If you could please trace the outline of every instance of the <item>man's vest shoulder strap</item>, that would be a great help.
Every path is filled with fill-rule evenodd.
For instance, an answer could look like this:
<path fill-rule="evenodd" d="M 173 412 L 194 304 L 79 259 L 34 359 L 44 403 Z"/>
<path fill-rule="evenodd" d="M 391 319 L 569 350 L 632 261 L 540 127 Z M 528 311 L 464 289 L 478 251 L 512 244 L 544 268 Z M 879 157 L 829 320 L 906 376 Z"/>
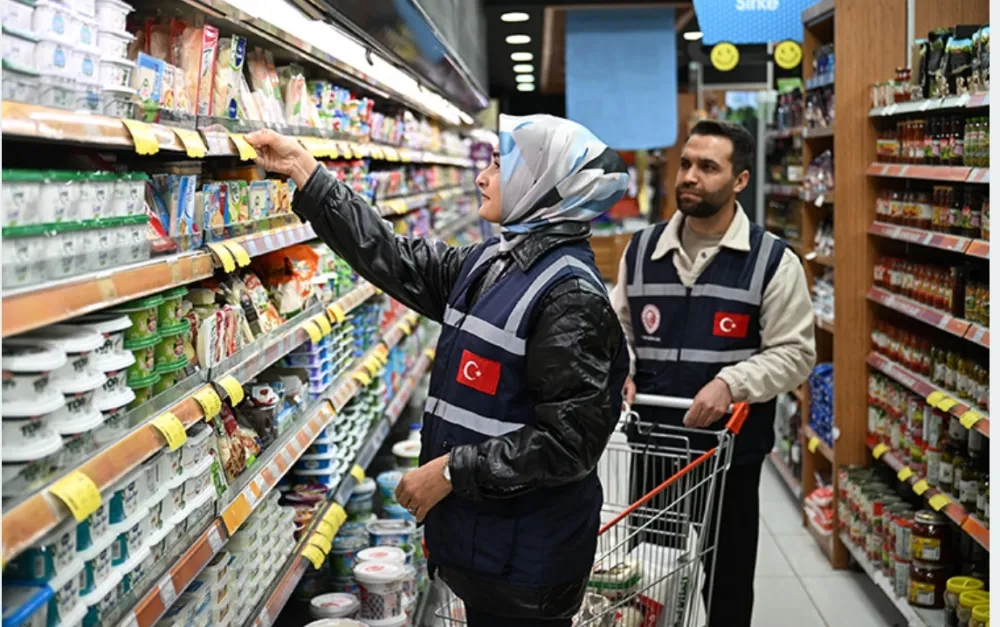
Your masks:
<path fill-rule="evenodd" d="M 629 284 L 642 284 L 642 265 L 652 252 L 670 221 L 665 221 L 650 226 L 633 233 L 626 253 L 627 277 Z"/>

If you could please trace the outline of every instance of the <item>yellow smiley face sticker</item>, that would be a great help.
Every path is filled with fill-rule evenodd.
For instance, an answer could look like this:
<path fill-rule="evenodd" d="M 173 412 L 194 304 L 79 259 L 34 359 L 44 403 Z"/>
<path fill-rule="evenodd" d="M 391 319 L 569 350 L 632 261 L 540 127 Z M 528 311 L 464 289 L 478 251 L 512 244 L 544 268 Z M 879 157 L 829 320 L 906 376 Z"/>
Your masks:
<path fill-rule="evenodd" d="M 799 66 L 802 60 L 802 51 L 801 47 L 797 42 L 789 40 L 785 40 L 776 45 L 773 56 L 775 63 L 781 68 L 785 70 L 791 70 Z"/>
<path fill-rule="evenodd" d="M 726 42 L 722 42 L 715 45 L 710 52 L 710 59 L 714 68 L 719 71 L 727 72 L 735 68 L 739 61 L 740 56 L 737 47 L 731 43 Z"/>

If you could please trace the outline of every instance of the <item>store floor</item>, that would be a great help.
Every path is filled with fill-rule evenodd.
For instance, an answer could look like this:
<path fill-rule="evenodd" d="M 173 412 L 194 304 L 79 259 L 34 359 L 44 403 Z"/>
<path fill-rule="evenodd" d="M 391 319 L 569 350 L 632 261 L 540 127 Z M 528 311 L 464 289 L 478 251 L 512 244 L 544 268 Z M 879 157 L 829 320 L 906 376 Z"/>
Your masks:
<path fill-rule="evenodd" d="M 769 462 L 765 462 L 760 491 L 761 505 L 761 521 L 755 587 L 754 627 L 902 627 L 907 624 L 896 609 L 863 573 L 833 570 L 825 556 L 801 523 L 801 514 L 793 497 Z"/>

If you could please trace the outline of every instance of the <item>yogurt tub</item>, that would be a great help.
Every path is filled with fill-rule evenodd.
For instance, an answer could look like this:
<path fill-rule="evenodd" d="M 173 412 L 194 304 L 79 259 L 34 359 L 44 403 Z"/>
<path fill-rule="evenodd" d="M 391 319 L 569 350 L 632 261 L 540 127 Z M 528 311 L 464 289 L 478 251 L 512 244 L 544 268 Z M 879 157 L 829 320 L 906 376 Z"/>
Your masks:
<path fill-rule="evenodd" d="M 163 299 L 159 294 L 131 301 L 114 309 L 114 313 L 122 313 L 128 315 L 133 324 L 125 331 L 126 349 L 129 341 L 147 341 L 152 338 L 158 339 L 157 308 L 163 303 Z"/>
<path fill-rule="evenodd" d="M 124 349 L 124 333 L 132 324 L 131 319 L 126 315 L 109 316 L 105 314 L 97 314 L 72 320 L 68 324 L 86 328 L 101 334 L 104 341 L 94 352 L 92 356 L 94 366 L 106 372 L 109 368 L 108 362 L 116 364 L 119 359 L 132 354 Z"/>
<path fill-rule="evenodd" d="M 309 470 L 296 467 L 293 470 L 293 474 L 297 479 L 299 483 L 314 483 L 322 485 L 328 488 L 336 486 L 341 476 L 340 472 L 327 470 Z"/>
<path fill-rule="evenodd" d="M 118 567 L 118 570 L 121 574 L 121 581 L 119 582 L 118 591 L 119 598 L 123 597 L 138 587 L 138 585 L 149 571 L 153 563 L 151 559 L 152 555 L 150 549 L 146 546 L 140 546 L 125 563 Z"/>
<path fill-rule="evenodd" d="M 99 49 L 97 41 L 98 31 L 98 22 L 94 17 L 78 12 L 74 12 L 74 21 L 72 34 L 73 38 L 71 42 L 74 48 L 78 50 L 85 50 L 89 52 L 97 53 Z"/>
<path fill-rule="evenodd" d="M 198 428 L 193 428 L 189 431 L 187 440 L 183 447 L 177 449 L 181 451 L 182 466 L 186 469 L 197 468 L 207 460 L 212 459 L 211 452 L 213 429 L 205 425 L 198 424 Z"/>
<path fill-rule="evenodd" d="M 324 470 L 328 471 L 336 468 L 339 464 L 339 460 L 336 451 L 324 454 L 302 455 L 297 463 L 296 468 L 302 470 Z"/>
<path fill-rule="evenodd" d="M 402 587 L 402 581 L 405 575 L 404 568 L 396 564 L 377 562 L 365 562 L 357 565 L 354 570 L 354 577 L 361 588 L 361 608 L 359 614 L 359 619 L 381 621 L 386 619 L 398 617 L 404 614 Z"/>
<path fill-rule="evenodd" d="M 109 621 L 114 608 L 118 601 L 118 584 L 121 578 L 121 573 L 113 572 L 105 579 L 102 584 L 81 597 L 82 602 L 87 606 L 87 613 L 82 622 L 83 627 L 97 627 L 105 624 Z"/>
<path fill-rule="evenodd" d="M 97 38 L 98 45 L 101 56 L 103 60 L 114 59 L 127 59 L 129 46 L 135 38 L 132 34 L 127 32 L 123 29 L 120 31 L 107 30 L 99 27 Z"/>
<path fill-rule="evenodd" d="M 82 561 L 75 561 L 47 583 L 53 591 L 53 595 L 49 602 L 48 613 L 50 622 L 55 616 L 58 625 L 65 625 L 67 620 L 75 611 L 85 582 L 84 566 Z"/>
<path fill-rule="evenodd" d="M 128 376 L 131 387 L 136 387 L 131 385 L 131 381 L 145 379 L 156 374 L 156 347 L 160 341 L 159 333 L 142 339 L 125 340 L 125 348 L 131 352 L 135 359 L 134 363 L 128 368 Z"/>
<path fill-rule="evenodd" d="M 78 552 L 83 552 L 106 543 L 113 539 L 114 534 L 109 534 L 110 526 L 110 505 L 103 499 L 101 505 L 87 519 L 75 525 L 76 529 L 76 548 Z"/>
<path fill-rule="evenodd" d="M 129 432 L 128 406 L 135 397 L 134 392 L 128 388 L 123 392 L 112 394 L 105 394 L 103 389 L 98 390 L 93 402 L 95 408 L 101 412 L 104 422 L 103 427 L 98 430 L 96 437 L 99 444 L 104 444 L 118 440 Z"/>
<path fill-rule="evenodd" d="M 175 363 L 166 365 L 157 365 L 156 372 L 159 376 L 159 380 L 153 385 L 153 395 L 155 396 L 168 390 L 187 377 L 186 370 L 188 362 L 185 355 L 184 359 Z"/>
<path fill-rule="evenodd" d="M 129 385 L 135 396 L 134 400 L 128 406 L 129 410 L 136 408 L 151 400 L 154 396 L 154 386 L 160 379 L 160 375 L 154 372 L 153 374 L 145 378 L 133 380 L 129 378 Z"/>
<path fill-rule="evenodd" d="M 41 33 L 35 33 L 39 38 L 33 48 L 33 57 L 31 62 L 25 64 L 39 71 L 42 75 L 75 80 L 76 76 L 72 66 L 73 48 L 67 43 L 55 36 Z M 28 43 L 22 43 L 22 47 L 26 47 Z M 5 44 L 5 54 L 9 44 Z"/>
<path fill-rule="evenodd" d="M 37 205 L 45 175 L 39 170 L 7 169 L 2 169 L 2 211 L 0 211 L 0 226 L 6 227 L 37 223 Z M 13 0 L 8 0 L 8 4 L 13 4 Z"/>
<path fill-rule="evenodd" d="M 36 49 L 40 39 L 29 30 L 22 30 L 4 23 L 2 27 L 3 51 L 3 59 L 18 66 L 32 69 L 36 68 Z"/>
<path fill-rule="evenodd" d="M 138 215 L 144 212 L 144 204 L 145 184 L 149 176 L 142 172 L 131 172 L 120 175 L 115 183 L 110 210 L 111 215 L 119 217 Z"/>
<path fill-rule="evenodd" d="M 392 617 L 382 620 L 368 620 L 364 623 L 369 627 L 403 627 L 407 625 L 409 620 L 408 616 L 405 613 L 400 616 Z"/>
<path fill-rule="evenodd" d="M 328 439 L 325 441 L 314 441 L 312 445 L 306 449 L 305 455 L 318 455 L 337 454 L 338 452 L 338 446 L 332 442 L 333 441 Z"/>
<path fill-rule="evenodd" d="M 62 439 L 50 424 L 54 410 L 63 407 L 62 395 L 51 389 L 46 395 L 38 400 L 34 405 L 29 401 L 16 401 L 3 404 L 2 437 L 2 454 L 4 462 L 26 462 L 35 461 L 57 452 L 62 448 Z"/>
<path fill-rule="evenodd" d="M 368 477 L 354 488 L 348 501 L 345 507 L 349 519 L 354 520 L 361 520 L 365 519 L 371 515 L 373 507 L 373 499 L 376 488 L 375 482 L 372 478 Z"/>
<path fill-rule="evenodd" d="M 165 495 L 165 491 L 161 489 L 161 476 L 160 472 L 162 459 L 164 454 L 162 450 L 156 452 L 153 456 L 144 461 L 140 466 L 138 471 L 140 475 L 139 488 L 140 493 L 139 496 L 140 502 L 146 504 L 152 504 L 156 499 Z"/>
<path fill-rule="evenodd" d="M 95 366 L 105 374 L 105 381 L 99 393 L 109 396 L 118 396 L 126 393 L 126 390 L 131 390 L 128 386 L 128 369 L 135 361 L 134 355 L 129 351 L 123 354 L 95 359 Z"/>
<path fill-rule="evenodd" d="M 363 550 L 358 553 L 357 558 L 358 562 L 381 562 L 398 564 L 402 566 L 406 564 L 406 552 L 402 549 L 396 546 L 375 546 Z"/>
<path fill-rule="evenodd" d="M 132 6 L 119 0 L 96 0 L 96 13 L 102 30 L 116 31 L 120 32 L 126 30 L 126 21 L 128 14 L 134 11 Z"/>
<path fill-rule="evenodd" d="M 110 524 L 115 525 L 121 524 L 132 519 L 141 511 L 142 499 L 142 486 L 144 479 L 144 473 L 141 466 L 126 475 L 111 488 L 110 507 Z"/>
<path fill-rule="evenodd" d="M 70 71 L 79 83 L 84 83 L 90 85 L 96 85 L 99 91 L 102 78 L 101 71 L 103 63 L 98 55 L 95 51 L 83 49 L 74 49 L 71 54 Z M 102 213 L 91 217 L 95 218 L 107 217 L 106 213 Z M 105 197 L 110 201 L 110 193 Z"/>
<path fill-rule="evenodd" d="M 418 595 L 417 580 L 417 570 L 413 565 L 405 564 L 404 568 L 403 589 L 404 603 L 411 604 L 415 603 Z"/>
<path fill-rule="evenodd" d="M 126 59 L 114 58 L 100 60 L 99 74 L 99 79 L 103 88 L 110 88 L 129 89 L 131 85 L 132 74 L 135 68 L 135 63 Z"/>
<path fill-rule="evenodd" d="M 69 8 L 52 0 L 36 0 L 35 7 L 32 17 L 32 31 L 42 37 L 51 37 L 69 44 L 72 37 L 72 27 L 75 20 Z"/>
<path fill-rule="evenodd" d="M 160 328 L 161 340 L 154 348 L 154 358 L 157 366 L 171 366 L 182 362 L 186 367 L 188 359 L 185 353 L 185 336 L 190 330 L 190 323 L 184 319 L 180 325 L 175 325 L 171 330 Z"/>
<path fill-rule="evenodd" d="M 67 357 L 67 363 L 52 372 L 53 384 L 59 387 L 66 387 L 64 393 L 86 389 L 94 389 L 88 377 L 93 377 L 95 372 L 90 365 L 91 354 L 103 344 L 103 338 L 99 333 L 72 325 L 58 324 L 49 326 L 20 337 L 11 339 L 6 342 L 15 345 L 42 345 L 64 352 Z M 70 383 L 78 379 L 86 379 L 76 386 Z"/>
<path fill-rule="evenodd" d="M 367 538 L 363 536 L 351 535 L 346 536 L 339 534 L 334 538 L 329 554 L 331 561 L 330 571 L 333 578 L 347 578 L 353 576 L 354 567 L 356 566 L 359 552 L 363 551 L 367 546 Z"/>
<path fill-rule="evenodd" d="M 184 447 L 188 445 L 187 444 L 174 450 L 162 449 L 162 456 L 160 459 L 160 467 L 159 474 L 161 482 L 168 482 L 171 486 L 176 479 L 183 476 L 185 470 L 184 457 Z"/>
<path fill-rule="evenodd" d="M 94 18 L 96 15 L 96 0 L 68 0 L 67 2 L 72 9 L 78 19 L 82 17 L 87 18 Z"/>
<path fill-rule="evenodd" d="M 312 617 L 317 619 L 326 618 L 351 618 L 355 616 L 362 605 L 356 596 L 343 593 L 329 593 L 313 597 L 310 601 L 310 613 Z"/>
<path fill-rule="evenodd" d="M 395 503 L 395 492 L 398 485 L 402 478 L 403 472 L 396 470 L 384 472 L 379 474 L 376 480 L 384 503 Z"/>
<path fill-rule="evenodd" d="M 2 357 L 3 399 L 4 405 L 16 401 L 34 401 L 39 394 L 44 394 L 50 390 L 51 373 L 64 366 L 67 362 L 66 354 L 62 351 L 51 347 L 41 346 L 36 343 L 18 345 L 7 340 L 2 344 Z"/>
<path fill-rule="evenodd" d="M 112 547 L 117 537 L 113 534 L 107 534 L 106 538 L 84 551 L 80 552 L 80 557 L 84 563 L 85 581 L 82 592 L 86 594 L 101 587 L 111 578 L 112 568 Z"/>
<path fill-rule="evenodd" d="M 392 448 L 392 452 L 396 459 L 397 466 L 401 468 L 417 468 L 419 465 L 419 457 L 421 449 L 421 444 L 419 441 L 405 440 L 395 444 Z"/>
<path fill-rule="evenodd" d="M 402 506 L 397 503 L 386 503 L 383 508 L 386 518 L 394 520 L 415 520 L 415 518 Z"/>
<path fill-rule="evenodd" d="M 46 72 L 40 70 L 39 91 L 38 103 L 42 105 L 62 109 L 71 109 L 75 107 L 76 97 L 76 81 L 72 78 L 67 77 L 64 72 L 53 70 Z M 79 273 L 79 269 L 75 272 L 65 269 L 58 277 Z M 71 254 L 68 258 L 72 261 L 66 262 L 68 268 L 72 268 L 76 262 Z M 62 246 L 67 246 L 64 237 Z"/>
<path fill-rule="evenodd" d="M 34 2 L 30 0 L 4 0 L 3 7 L 3 26 L 10 26 L 27 31 L 31 31 L 33 24 Z"/>
<path fill-rule="evenodd" d="M 185 475 L 184 493 L 186 501 L 189 496 L 193 498 L 198 497 L 213 485 L 211 475 L 209 471 L 211 467 L 212 461 L 211 457 L 206 457 L 198 467 L 189 470 Z"/>
<path fill-rule="evenodd" d="M 75 519 L 69 518 L 57 526 L 34 545 L 26 549 L 9 564 L 3 574 L 6 579 L 36 582 L 45 582 L 83 563 L 76 563 L 76 551 L 77 541 Z"/>
<path fill-rule="evenodd" d="M 162 517 L 164 521 L 169 521 L 174 522 L 176 514 L 183 512 L 185 504 L 184 499 L 184 488 L 185 478 L 182 474 L 167 483 L 168 491 L 167 497 L 162 501 Z"/>
<path fill-rule="evenodd" d="M 371 542 L 373 546 L 399 546 L 411 543 L 411 539 L 416 529 L 415 522 L 408 520 L 395 520 L 380 519 L 366 523 L 366 528 L 371 538 Z"/>
<path fill-rule="evenodd" d="M 142 510 L 116 527 L 119 531 L 112 545 L 112 564 L 119 567 L 133 556 L 137 556 L 145 545 L 145 540 L 151 534 L 150 521 L 147 510 Z"/>
<path fill-rule="evenodd" d="M 38 216 L 38 222 L 47 224 L 77 219 L 76 212 L 79 189 L 76 185 L 78 176 L 75 172 L 58 170 L 45 172 L 37 204 Z"/>
<path fill-rule="evenodd" d="M 164 301 L 158 307 L 157 313 L 159 326 L 162 331 L 176 331 L 179 329 L 185 331 L 189 330 L 190 324 L 185 318 L 183 312 L 183 297 L 188 294 L 188 289 L 183 286 L 162 292 L 160 295 Z"/>
<path fill-rule="evenodd" d="M 77 214 L 81 220 L 91 220 L 108 217 L 115 176 L 108 172 L 89 172 L 81 175 L 81 180 L 79 185 L 78 206 Z M 84 79 L 78 76 L 78 82 L 92 84 L 100 79 L 93 74 L 97 69 L 93 69 L 91 74 Z"/>

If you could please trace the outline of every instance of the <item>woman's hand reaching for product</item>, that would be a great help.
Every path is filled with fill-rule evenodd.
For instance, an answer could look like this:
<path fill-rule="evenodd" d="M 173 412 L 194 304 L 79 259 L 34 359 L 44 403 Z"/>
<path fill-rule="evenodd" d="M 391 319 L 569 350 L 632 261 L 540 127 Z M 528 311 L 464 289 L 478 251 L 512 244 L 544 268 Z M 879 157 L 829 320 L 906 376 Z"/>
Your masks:
<path fill-rule="evenodd" d="M 291 177 L 299 189 L 303 188 L 318 164 L 317 160 L 312 157 L 298 141 L 270 130 L 260 130 L 246 135 L 247 141 L 253 146 L 257 153 L 256 163 L 268 171 L 283 174 Z"/>
<path fill-rule="evenodd" d="M 395 494 L 396 501 L 420 522 L 424 519 L 428 512 L 452 491 L 452 487 L 444 475 L 444 469 L 449 457 L 445 455 L 439 457 L 416 469 L 410 471 L 405 474 L 397 486 Z"/>

